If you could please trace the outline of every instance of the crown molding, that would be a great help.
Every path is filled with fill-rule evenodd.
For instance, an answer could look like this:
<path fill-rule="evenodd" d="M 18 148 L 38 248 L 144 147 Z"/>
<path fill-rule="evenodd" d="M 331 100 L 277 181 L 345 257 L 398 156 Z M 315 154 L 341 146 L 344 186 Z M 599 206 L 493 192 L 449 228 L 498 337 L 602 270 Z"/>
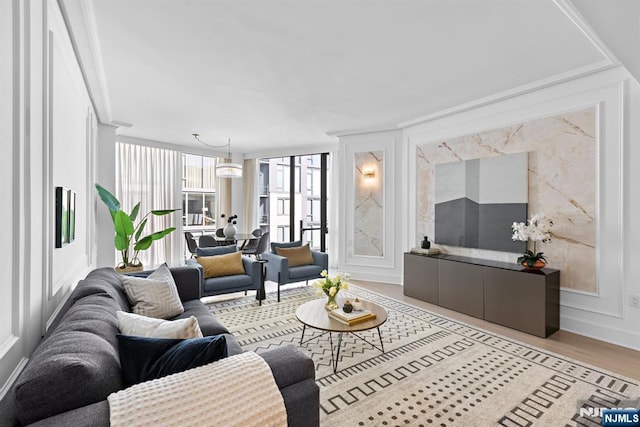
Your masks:
<path fill-rule="evenodd" d="M 583 34 L 593 45 L 598 50 L 605 60 L 610 62 L 610 64 L 614 66 L 620 64 L 620 62 L 610 49 L 606 45 L 592 28 L 570 0 L 553 0 L 553 2 L 566 16 Z"/>
<path fill-rule="evenodd" d="M 399 126 L 396 124 L 388 124 L 384 125 L 380 125 L 372 126 L 361 128 L 350 129 L 344 130 L 339 130 L 327 132 L 327 135 L 331 136 L 340 137 L 368 133 L 384 132 L 391 131 L 395 131 L 399 129 Z"/>
<path fill-rule="evenodd" d="M 81 71 L 97 116 L 100 122 L 110 124 L 113 120 L 106 77 L 102 60 L 101 46 L 98 35 L 93 0 L 58 0 L 59 5 L 71 40 L 76 57 L 80 65 Z"/>
<path fill-rule="evenodd" d="M 596 63 L 557 75 L 515 88 L 446 109 L 430 114 L 402 122 L 398 124 L 398 128 L 404 128 L 439 119 L 454 115 L 505 100 L 518 97 L 539 90 L 610 69 L 614 68 L 618 65 L 612 63 L 608 60 L 603 60 Z"/>
<path fill-rule="evenodd" d="M 115 139 L 118 142 L 136 145 L 146 146 L 171 150 L 178 151 L 183 153 L 213 157 L 227 157 L 228 152 L 213 149 L 209 149 L 199 144 L 197 145 L 188 145 L 177 143 L 173 143 L 148 139 L 144 138 L 122 135 L 117 135 Z"/>

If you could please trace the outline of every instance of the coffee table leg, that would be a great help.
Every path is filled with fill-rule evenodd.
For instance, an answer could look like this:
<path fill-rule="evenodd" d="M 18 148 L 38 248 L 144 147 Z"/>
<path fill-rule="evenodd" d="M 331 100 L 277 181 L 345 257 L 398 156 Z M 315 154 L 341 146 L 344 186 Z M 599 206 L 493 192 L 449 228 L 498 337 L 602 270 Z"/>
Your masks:
<path fill-rule="evenodd" d="M 339 333 L 338 339 L 338 343 L 337 348 L 336 355 L 333 365 L 334 365 L 333 368 L 334 373 L 338 372 L 337 371 L 337 366 L 339 358 L 341 344 L 342 338 L 343 333 Z"/>
<path fill-rule="evenodd" d="M 301 346 L 303 341 L 306 328 L 306 324 L 303 324 L 303 329 L 300 341 L 300 344 Z"/>
<path fill-rule="evenodd" d="M 377 327 L 377 329 L 380 341 L 382 352 L 383 354 L 384 352 L 384 348 L 382 339 L 381 334 L 379 327 Z"/>
<path fill-rule="evenodd" d="M 332 339 L 332 334 L 333 333 L 329 332 L 330 345 L 331 353 L 331 362 L 333 366 L 334 364 L 334 353 Z"/>

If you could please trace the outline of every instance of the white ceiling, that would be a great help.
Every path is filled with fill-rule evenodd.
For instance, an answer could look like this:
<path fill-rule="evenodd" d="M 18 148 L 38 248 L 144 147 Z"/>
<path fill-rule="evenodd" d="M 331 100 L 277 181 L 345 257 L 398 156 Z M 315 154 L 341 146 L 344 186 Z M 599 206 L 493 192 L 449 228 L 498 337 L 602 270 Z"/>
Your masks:
<path fill-rule="evenodd" d="M 231 137 L 233 152 L 261 152 L 296 146 L 316 147 L 336 141 L 327 132 L 399 123 L 503 92 L 535 87 L 565 76 L 587 72 L 611 64 L 611 59 L 580 22 L 578 13 L 564 0 L 101 0 L 60 0 L 102 122 L 126 122 L 133 126 L 120 128 L 119 134 L 175 144 L 197 146 L 190 135 L 197 131 L 206 142 L 222 144 Z"/>

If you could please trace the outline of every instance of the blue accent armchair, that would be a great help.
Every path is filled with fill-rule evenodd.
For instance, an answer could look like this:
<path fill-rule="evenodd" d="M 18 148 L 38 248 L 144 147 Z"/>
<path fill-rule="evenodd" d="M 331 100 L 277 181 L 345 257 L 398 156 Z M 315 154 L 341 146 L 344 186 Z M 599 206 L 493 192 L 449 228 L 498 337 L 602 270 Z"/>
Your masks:
<path fill-rule="evenodd" d="M 303 246 L 301 241 L 285 243 L 277 242 L 271 242 L 271 252 L 266 252 L 262 254 L 262 259 L 268 261 L 265 266 L 266 270 L 266 279 L 277 283 L 277 299 L 280 303 L 280 286 L 286 284 L 312 280 L 313 279 L 321 278 L 320 273 L 324 270 L 328 270 L 328 254 L 317 251 L 311 251 L 313 259 L 313 264 L 289 267 L 287 258 L 276 254 L 276 248 L 289 248 Z"/>
<path fill-rule="evenodd" d="M 245 274 L 208 278 L 204 278 L 204 268 L 194 259 L 187 260 L 187 265 L 197 267 L 200 273 L 201 293 L 202 297 L 242 291 L 253 290 L 257 290 L 257 298 L 261 300 L 261 267 L 260 263 L 246 256 L 242 256 L 242 260 Z M 206 247 L 198 247 L 196 250 L 196 256 L 212 256 L 232 253 L 239 250 L 234 244 L 230 246 Z"/>

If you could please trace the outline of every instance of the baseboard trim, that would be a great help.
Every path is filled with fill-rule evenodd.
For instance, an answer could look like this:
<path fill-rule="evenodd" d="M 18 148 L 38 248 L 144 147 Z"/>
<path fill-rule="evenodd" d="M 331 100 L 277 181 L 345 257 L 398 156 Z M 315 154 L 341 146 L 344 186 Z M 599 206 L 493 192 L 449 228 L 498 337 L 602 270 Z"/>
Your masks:
<path fill-rule="evenodd" d="M 358 271 L 351 271 L 350 274 L 351 279 L 358 280 L 389 284 L 403 286 L 403 276 L 400 276 L 388 274 L 373 273 L 369 273 Z"/>
<path fill-rule="evenodd" d="M 640 334 L 636 333 L 630 331 L 604 325 L 600 323 L 594 323 L 560 314 L 560 329 L 602 341 L 607 342 L 640 351 Z"/>
<path fill-rule="evenodd" d="M 13 384 L 20 374 L 26 365 L 29 359 L 23 356 L 16 367 L 11 374 L 7 380 L 0 389 L 0 400 L 3 400 L 7 393 L 11 388 Z"/>

